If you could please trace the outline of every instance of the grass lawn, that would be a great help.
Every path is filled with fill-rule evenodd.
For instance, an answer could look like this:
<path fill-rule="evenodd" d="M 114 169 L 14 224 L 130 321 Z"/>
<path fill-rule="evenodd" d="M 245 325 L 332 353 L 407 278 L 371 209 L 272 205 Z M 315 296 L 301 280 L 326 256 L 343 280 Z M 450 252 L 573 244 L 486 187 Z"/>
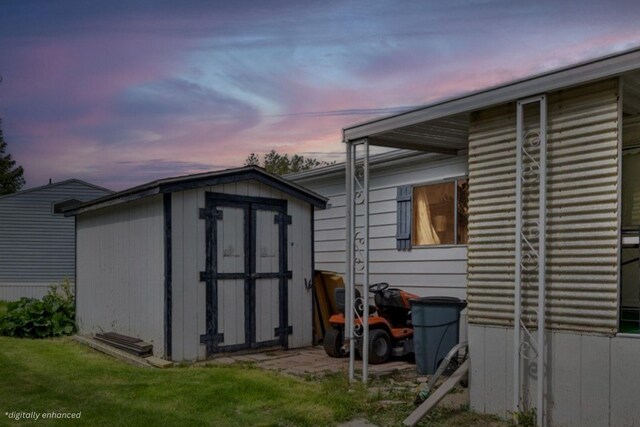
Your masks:
<path fill-rule="evenodd" d="M 247 365 L 186 367 L 163 370 L 139 368 L 127 365 L 85 347 L 68 338 L 35 340 L 0 337 L 0 425 L 31 425 L 29 420 L 23 420 L 25 424 L 7 418 L 4 412 L 81 412 L 81 420 L 36 421 L 33 425 L 130 425 L 174 425 L 178 426 L 209 425 L 221 426 L 332 425 L 355 418 L 366 418 L 379 425 L 400 425 L 402 419 L 412 411 L 411 396 L 401 396 L 403 404 L 387 405 L 358 386 L 350 390 L 344 376 L 333 376 L 316 379 L 291 378 Z M 462 408 L 457 410 L 445 409 L 436 412 L 421 425 L 498 425 L 493 418 L 476 414 Z"/>

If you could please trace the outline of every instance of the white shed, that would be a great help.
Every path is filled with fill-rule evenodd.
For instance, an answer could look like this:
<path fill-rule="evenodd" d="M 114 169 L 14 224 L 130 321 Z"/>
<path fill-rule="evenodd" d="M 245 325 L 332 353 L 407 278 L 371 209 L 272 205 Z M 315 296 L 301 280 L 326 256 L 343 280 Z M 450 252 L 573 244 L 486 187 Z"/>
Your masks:
<path fill-rule="evenodd" d="M 66 214 L 76 215 L 77 233 L 77 320 L 80 334 L 90 335 L 103 331 L 112 331 L 141 338 L 154 344 L 154 355 L 177 361 L 206 359 L 217 353 L 276 346 L 285 348 L 306 346 L 312 344 L 312 296 L 310 288 L 313 270 L 313 228 L 314 208 L 325 208 L 326 198 L 254 166 L 208 173 L 164 179 L 113 194 L 79 206 Z"/>

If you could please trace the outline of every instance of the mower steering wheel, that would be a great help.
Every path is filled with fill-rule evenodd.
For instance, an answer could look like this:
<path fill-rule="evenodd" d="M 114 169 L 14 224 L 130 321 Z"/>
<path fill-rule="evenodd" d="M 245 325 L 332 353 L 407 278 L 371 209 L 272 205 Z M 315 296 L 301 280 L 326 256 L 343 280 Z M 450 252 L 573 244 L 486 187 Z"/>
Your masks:
<path fill-rule="evenodd" d="M 369 288 L 369 292 L 374 293 L 382 292 L 388 288 L 389 288 L 389 284 L 385 282 L 381 282 L 371 285 Z"/>

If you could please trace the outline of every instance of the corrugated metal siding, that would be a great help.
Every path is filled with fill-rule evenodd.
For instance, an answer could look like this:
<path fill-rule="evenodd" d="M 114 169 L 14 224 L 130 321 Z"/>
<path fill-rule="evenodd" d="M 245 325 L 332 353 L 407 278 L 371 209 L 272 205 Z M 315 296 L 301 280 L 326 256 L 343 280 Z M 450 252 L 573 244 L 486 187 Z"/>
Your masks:
<path fill-rule="evenodd" d="M 548 112 L 547 291 L 547 324 L 551 329 L 585 330 L 612 334 L 617 328 L 618 258 L 618 80 L 612 79 L 594 84 L 548 94 Z M 468 280 L 469 322 L 478 324 L 511 325 L 513 321 L 515 193 L 515 168 L 516 112 L 515 103 L 474 113 L 471 120 L 469 141 L 469 211 Z M 525 218 L 537 219 L 537 207 L 529 195 L 525 195 Z M 531 289 L 524 299 L 525 311 L 531 313 L 538 291 Z"/>
<path fill-rule="evenodd" d="M 66 278 L 74 279 L 75 255 L 74 218 L 52 213 L 52 204 L 72 198 L 85 201 L 109 194 L 105 191 L 77 181 L 70 182 L 55 184 L 0 199 L 0 299 L 3 299 L 2 288 L 14 287 L 24 283 L 26 287 L 38 282 L 47 287 L 50 283 L 57 283 Z"/>

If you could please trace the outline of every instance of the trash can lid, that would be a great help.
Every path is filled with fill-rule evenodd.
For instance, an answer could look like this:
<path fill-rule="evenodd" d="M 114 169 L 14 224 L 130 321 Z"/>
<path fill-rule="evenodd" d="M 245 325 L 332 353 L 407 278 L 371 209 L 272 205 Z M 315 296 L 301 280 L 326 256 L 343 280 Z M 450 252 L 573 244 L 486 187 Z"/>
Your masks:
<path fill-rule="evenodd" d="M 410 302 L 411 304 L 432 305 L 454 305 L 459 306 L 466 307 L 467 302 L 458 298 L 454 297 L 440 296 L 433 296 L 431 297 L 424 297 L 411 299 Z"/>

